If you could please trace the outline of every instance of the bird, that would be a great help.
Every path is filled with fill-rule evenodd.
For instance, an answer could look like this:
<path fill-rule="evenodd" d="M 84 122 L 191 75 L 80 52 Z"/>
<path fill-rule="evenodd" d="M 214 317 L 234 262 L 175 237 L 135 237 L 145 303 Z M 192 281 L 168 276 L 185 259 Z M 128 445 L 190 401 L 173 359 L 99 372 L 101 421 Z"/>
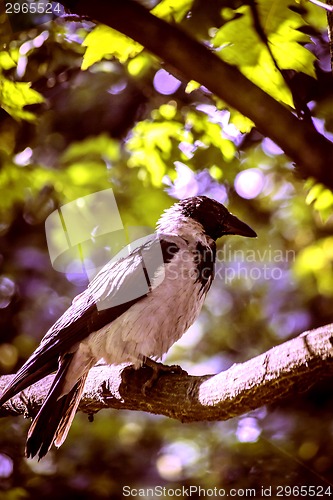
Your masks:
<path fill-rule="evenodd" d="M 26 457 L 42 459 L 54 444 L 58 449 L 65 440 L 78 407 L 89 370 L 98 362 L 114 364 L 130 363 L 136 369 L 153 359 L 160 359 L 198 317 L 207 293 L 213 281 L 216 256 L 216 240 L 224 235 L 257 236 L 253 229 L 234 215 L 221 203 L 207 196 L 195 196 L 180 200 L 163 212 L 150 239 L 137 246 L 125 255 L 111 260 L 97 273 L 85 290 L 74 298 L 71 305 L 47 332 L 36 349 L 15 375 L 0 398 L 0 406 L 28 387 L 52 373 L 56 373 L 46 398 L 29 428 L 25 450 Z"/>

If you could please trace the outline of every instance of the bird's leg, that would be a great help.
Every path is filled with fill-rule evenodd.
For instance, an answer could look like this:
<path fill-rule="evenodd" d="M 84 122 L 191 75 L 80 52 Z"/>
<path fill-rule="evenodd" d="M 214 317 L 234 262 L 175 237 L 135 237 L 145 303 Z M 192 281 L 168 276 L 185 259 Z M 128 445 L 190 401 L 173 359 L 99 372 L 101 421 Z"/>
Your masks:
<path fill-rule="evenodd" d="M 152 374 L 149 378 L 144 384 L 142 388 L 142 393 L 146 396 L 146 390 L 152 388 L 159 376 L 168 373 L 181 374 L 183 373 L 187 375 L 187 372 L 177 365 L 165 365 L 159 362 L 157 362 L 148 357 L 144 356 L 143 359 L 143 367 L 148 367 L 152 369 Z"/>

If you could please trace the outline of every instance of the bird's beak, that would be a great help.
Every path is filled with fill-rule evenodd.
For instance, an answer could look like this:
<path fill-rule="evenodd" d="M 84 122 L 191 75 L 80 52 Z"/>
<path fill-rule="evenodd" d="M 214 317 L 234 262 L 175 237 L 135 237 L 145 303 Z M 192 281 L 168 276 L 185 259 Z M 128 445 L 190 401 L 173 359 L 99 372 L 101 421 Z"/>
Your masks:
<path fill-rule="evenodd" d="M 257 237 L 257 235 L 253 229 L 233 215 L 229 213 L 227 218 L 223 223 L 224 228 L 223 232 L 224 234 L 228 234 L 239 235 L 247 237 Z"/>

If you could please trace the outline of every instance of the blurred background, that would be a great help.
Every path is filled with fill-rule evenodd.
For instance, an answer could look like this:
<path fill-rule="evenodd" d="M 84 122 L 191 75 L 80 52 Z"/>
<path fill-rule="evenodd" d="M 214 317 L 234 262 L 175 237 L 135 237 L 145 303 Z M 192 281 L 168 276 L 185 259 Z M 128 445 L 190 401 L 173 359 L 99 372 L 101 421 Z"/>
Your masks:
<path fill-rule="evenodd" d="M 333 322 L 333 194 L 313 179 L 305 179 L 277 145 L 259 133 L 254 124 L 194 82 L 182 81 L 182 76 L 127 39 L 108 29 L 95 30 L 92 21 L 67 16 L 62 6 L 53 2 L 51 13 L 1 13 L 0 64 L 2 87 L 0 117 L 0 374 L 14 373 L 35 349 L 44 334 L 89 282 L 73 261 L 62 274 L 51 267 L 45 233 L 45 220 L 55 209 L 78 198 L 112 187 L 124 226 L 145 226 L 153 228 L 162 211 L 179 199 L 203 193 L 218 200 L 258 232 L 256 241 L 232 236 L 219 242 L 216 278 L 199 319 L 167 355 L 163 362 L 179 364 L 192 375 L 216 373 L 253 357 L 305 330 Z M 2 417 L 0 428 L 0 498 L 85 499 L 122 498 L 122 487 L 143 488 L 160 485 L 172 488 L 197 484 L 205 488 L 257 488 L 280 485 L 333 485 L 333 396 L 330 382 L 323 381 L 293 398 L 226 422 L 185 424 L 166 418 L 138 412 L 104 410 L 97 414 L 92 424 L 82 412 L 77 415 L 65 444 L 40 461 L 24 459 L 24 444 L 29 422 L 22 417 Z M 299 97 L 303 114 L 311 116 L 319 132 L 333 140 L 333 91 L 325 11 L 313 6 L 262 1 L 258 2 L 261 18 L 273 37 L 292 25 L 290 52 L 294 57 L 285 68 L 293 80 L 293 94 Z M 236 63 L 277 100 L 291 106 L 288 86 L 270 79 L 271 66 L 267 65 L 265 77 L 260 72 L 260 58 L 267 50 L 249 19 L 249 7 L 235 0 L 208 2 L 199 0 L 178 2 L 171 15 L 184 29 L 219 52 L 236 31 L 242 56 Z M 269 27 L 266 6 L 275 5 L 274 23 Z M 171 21 L 165 0 L 157 14 Z M 145 2 L 151 8 L 158 2 Z"/>

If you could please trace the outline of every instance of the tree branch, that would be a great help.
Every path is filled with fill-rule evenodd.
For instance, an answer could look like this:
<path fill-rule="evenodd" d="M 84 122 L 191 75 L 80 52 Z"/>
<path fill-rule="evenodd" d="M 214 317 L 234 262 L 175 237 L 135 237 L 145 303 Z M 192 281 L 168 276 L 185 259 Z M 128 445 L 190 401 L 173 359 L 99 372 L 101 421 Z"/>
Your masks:
<path fill-rule="evenodd" d="M 139 42 L 148 50 L 173 67 L 188 80 L 194 80 L 199 82 L 228 104 L 252 120 L 260 131 L 277 143 L 280 147 L 300 168 L 303 176 L 312 176 L 333 190 L 333 170 L 331 166 L 333 158 L 333 144 L 318 132 L 310 121 L 300 120 L 291 112 L 247 79 L 236 67 L 224 62 L 206 47 L 176 26 L 159 19 L 133 0 L 96 0 L 92 2 L 88 0 L 65 0 L 61 2 L 80 15 L 87 16 L 97 21 L 108 25 Z"/>
<path fill-rule="evenodd" d="M 331 67 L 332 73 L 333 75 L 333 0 L 326 0 L 327 5 L 328 9 L 327 11 L 328 31 L 329 45 L 330 49 L 331 63 Z"/>
<path fill-rule="evenodd" d="M 78 409 L 91 415 L 106 408 L 137 410 L 164 415 L 184 422 L 224 420 L 246 413 L 263 405 L 270 404 L 306 391 L 315 383 L 325 378 L 333 376 L 333 323 L 314 330 L 303 333 L 299 336 L 272 349 L 244 363 L 234 365 L 229 369 L 216 375 L 194 376 L 183 373 L 169 373 L 161 375 L 154 386 L 143 395 L 142 388 L 151 375 L 150 368 L 135 370 L 128 366 L 105 366 L 95 367 L 90 371 L 80 405 Z M 0 410 L 0 416 L 25 414 L 27 416 L 35 415 L 45 398 L 54 377 L 48 376 L 8 402 Z M 0 377 L 0 393 L 1 393 L 14 375 Z"/>

